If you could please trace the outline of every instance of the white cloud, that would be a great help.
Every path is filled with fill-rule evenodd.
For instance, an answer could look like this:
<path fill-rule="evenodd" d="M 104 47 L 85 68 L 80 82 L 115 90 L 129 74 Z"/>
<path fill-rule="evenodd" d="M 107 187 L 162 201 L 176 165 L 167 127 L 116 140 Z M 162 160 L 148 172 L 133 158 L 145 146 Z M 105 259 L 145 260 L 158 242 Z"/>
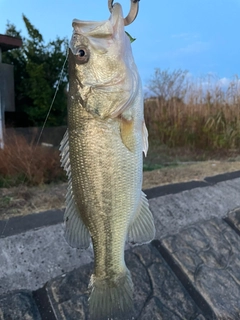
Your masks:
<path fill-rule="evenodd" d="M 232 77 L 234 78 L 225 78 L 227 77 L 220 78 L 217 82 L 218 85 L 222 87 L 225 87 L 226 88 L 231 86 L 232 85 L 240 89 L 240 79 L 236 76 Z"/>
<path fill-rule="evenodd" d="M 172 38 L 186 40 L 188 41 L 199 38 L 200 37 L 199 34 L 195 33 L 182 33 L 178 34 L 172 34 L 171 37 Z"/>
<path fill-rule="evenodd" d="M 220 78 L 217 82 L 218 85 L 222 87 L 228 87 L 230 83 L 232 80 L 228 78 L 224 77 L 222 78 Z"/>
<path fill-rule="evenodd" d="M 207 50 L 209 46 L 209 42 L 197 41 L 178 49 L 177 52 L 178 53 L 180 53 L 189 54 L 202 52 Z"/>
<path fill-rule="evenodd" d="M 208 74 L 203 77 L 194 77 L 190 78 L 190 83 L 194 84 L 196 89 L 200 87 L 201 88 L 205 91 L 208 90 L 212 91 L 211 90 L 215 91 L 217 87 L 223 90 L 224 91 L 228 89 L 231 85 L 236 89 L 240 90 L 240 81 L 237 77 L 229 78 L 226 77 L 218 78 L 216 74 L 212 72 L 209 72 Z"/>

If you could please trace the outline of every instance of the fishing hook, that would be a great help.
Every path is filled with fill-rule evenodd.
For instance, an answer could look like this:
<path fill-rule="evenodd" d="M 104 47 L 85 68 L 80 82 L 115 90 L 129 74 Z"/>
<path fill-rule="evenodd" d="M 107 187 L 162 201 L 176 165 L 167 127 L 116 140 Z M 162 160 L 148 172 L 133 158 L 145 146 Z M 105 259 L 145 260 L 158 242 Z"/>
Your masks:
<path fill-rule="evenodd" d="M 129 13 L 125 19 L 124 17 L 124 25 L 126 26 L 131 24 L 136 18 L 138 13 L 139 7 L 139 1 L 141 0 L 130 0 L 131 2 L 131 7 Z M 110 12 L 112 12 L 112 9 L 114 0 L 108 0 L 108 7 Z"/>

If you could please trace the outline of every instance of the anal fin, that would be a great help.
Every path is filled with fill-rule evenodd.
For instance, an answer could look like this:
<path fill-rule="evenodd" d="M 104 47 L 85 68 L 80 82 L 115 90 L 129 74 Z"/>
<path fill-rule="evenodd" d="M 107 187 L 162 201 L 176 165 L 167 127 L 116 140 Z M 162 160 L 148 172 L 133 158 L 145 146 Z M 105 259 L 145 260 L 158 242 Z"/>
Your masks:
<path fill-rule="evenodd" d="M 146 196 L 142 191 L 140 201 L 137 212 L 136 213 L 133 222 L 130 224 L 128 232 L 128 241 L 135 244 L 139 244 L 148 243 L 152 241 L 154 239 L 155 235 L 155 227 L 152 214 L 149 208 L 148 200 L 147 200 Z"/>

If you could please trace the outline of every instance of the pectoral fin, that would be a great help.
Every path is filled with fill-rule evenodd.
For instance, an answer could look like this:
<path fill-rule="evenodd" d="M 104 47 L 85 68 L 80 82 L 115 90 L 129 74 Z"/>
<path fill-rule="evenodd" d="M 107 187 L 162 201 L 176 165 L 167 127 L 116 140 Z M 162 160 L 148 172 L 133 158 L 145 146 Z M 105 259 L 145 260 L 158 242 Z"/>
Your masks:
<path fill-rule="evenodd" d="M 133 120 L 126 120 L 125 118 L 121 118 L 120 123 L 120 128 L 121 136 L 123 144 L 127 147 L 129 151 L 134 152 L 135 150 L 135 146 L 136 142 L 135 142 L 133 129 L 134 124 Z M 144 153 L 145 156 L 147 156 L 148 146 L 148 131 L 145 124 L 145 121 L 143 121 L 142 124 L 142 133 L 141 131 L 142 137 L 142 149 Z"/>
<path fill-rule="evenodd" d="M 61 156 L 61 163 L 68 176 L 68 189 L 66 197 L 66 208 L 64 216 L 65 232 L 65 238 L 69 245 L 73 247 L 80 248 L 88 248 L 90 244 L 90 235 L 88 230 L 84 224 L 82 220 L 74 199 L 74 196 L 72 190 L 71 167 L 69 156 L 69 149 L 68 134 L 68 130 L 66 132 L 60 146 Z"/>
<path fill-rule="evenodd" d="M 133 243 L 140 244 L 147 243 L 153 240 L 155 236 L 155 228 L 152 214 L 150 210 L 149 211 L 149 206 L 148 201 L 145 194 L 142 191 L 140 202 L 136 214 L 132 223 L 129 227 L 128 234 L 128 241 Z"/>
<path fill-rule="evenodd" d="M 121 118 L 120 122 L 120 126 L 121 138 L 123 143 L 129 151 L 134 152 L 135 150 L 135 141 L 133 131 L 133 124 L 134 126 L 133 120 L 127 120 L 123 118 Z"/>

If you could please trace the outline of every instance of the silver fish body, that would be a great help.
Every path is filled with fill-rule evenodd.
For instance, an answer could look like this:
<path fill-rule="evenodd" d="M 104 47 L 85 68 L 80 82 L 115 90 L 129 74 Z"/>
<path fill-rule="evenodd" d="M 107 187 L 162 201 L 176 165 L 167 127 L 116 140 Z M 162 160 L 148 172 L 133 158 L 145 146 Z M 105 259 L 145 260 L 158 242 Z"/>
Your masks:
<path fill-rule="evenodd" d="M 120 4 L 115 4 L 110 19 L 102 22 L 86 22 L 77 20 L 73 21 L 74 32 L 71 41 L 69 53 L 69 86 L 68 109 L 68 129 L 61 144 L 61 161 L 68 175 L 68 191 L 66 199 L 65 226 L 65 237 L 69 244 L 74 247 L 87 248 L 92 240 L 95 262 L 94 272 L 90 281 L 91 292 L 89 300 L 90 308 L 90 313 L 93 319 L 105 319 L 117 317 L 127 319 L 127 314 L 131 310 L 133 286 L 130 273 L 125 264 L 124 257 L 124 250 L 125 242 L 144 243 L 151 241 L 154 237 L 155 231 L 152 215 L 148 207 L 148 202 L 141 190 L 142 184 L 142 152 L 147 152 L 147 130 L 145 126 L 143 114 L 143 101 L 141 83 L 132 55 L 130 41 L 124 30 L 122 11 Z"/>

